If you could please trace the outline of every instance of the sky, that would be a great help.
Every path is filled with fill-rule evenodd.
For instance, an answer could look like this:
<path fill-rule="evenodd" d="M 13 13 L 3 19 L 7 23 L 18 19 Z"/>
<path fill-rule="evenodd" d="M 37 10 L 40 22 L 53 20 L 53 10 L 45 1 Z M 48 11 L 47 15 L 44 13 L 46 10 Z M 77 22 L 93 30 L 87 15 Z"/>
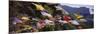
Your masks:
<path fill-rule="evenodd" d="M 22 1 L 34 1 L 39 2 L 43 2 L 56 3 L 67 3 L 72 4 L 76 4 L 89 5 L 94 5 L 95 4 L 95 0 L 19 0 Z"/>
<path fill-rule="evenodd" d="M 89 5 L 77 4 L 71 4 L 65 3 L 61 3 L 61 5 L 66 5 L 72 7 L 80 8 L 81 7 L 93 8 L 94 8 L 94 5 Z"/>

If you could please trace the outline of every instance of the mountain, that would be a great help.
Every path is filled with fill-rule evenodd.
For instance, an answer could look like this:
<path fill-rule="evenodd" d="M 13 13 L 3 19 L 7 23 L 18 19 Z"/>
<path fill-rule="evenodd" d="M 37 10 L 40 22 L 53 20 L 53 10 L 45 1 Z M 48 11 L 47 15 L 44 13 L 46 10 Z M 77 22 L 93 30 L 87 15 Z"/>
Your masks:
<path fill-rule="evenodd" d="M 73 4 L 61 5 L 63 4 L 59 5 L 64 9 L 70 13 L 80 12 L 81 14 L 85 16 L 89 16 L 90 14 L 90 10 L 94 8 L 93 6 L 89 5 L 77 5 Z M 91 12 L 93 12 L 92 10 Z"/>

